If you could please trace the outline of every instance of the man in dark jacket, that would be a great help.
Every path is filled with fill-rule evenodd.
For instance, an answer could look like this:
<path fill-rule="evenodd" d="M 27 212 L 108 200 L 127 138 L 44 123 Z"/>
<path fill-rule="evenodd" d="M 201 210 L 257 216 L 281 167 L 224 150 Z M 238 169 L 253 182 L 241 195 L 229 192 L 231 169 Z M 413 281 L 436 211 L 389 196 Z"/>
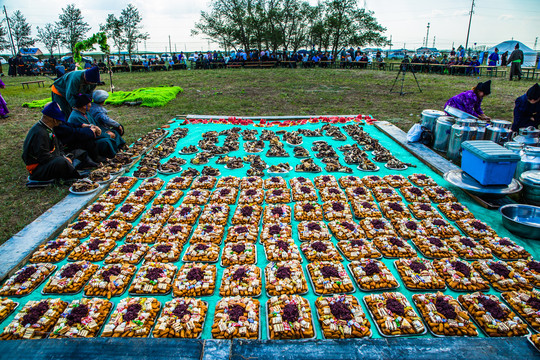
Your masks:
<path fill-rule="evenodd" d="M 42 111 L 43 116 L 29 131 L 24 142 L 22 158 L 30 175 L 30 180 L 47 181 L 57 179 L 73 179 L 80 178 L 80 175 L 73 165 L 71 160 L 62 153 L 54 131 L 54 129 L 66 120 L 57 103 L 51 101 Z"/>
<path fill-rule="evenodd" d="M 537 127 L 540 123 L 540 87 L 538 82 L 527 91 L 527 93 L 519 97 L 515 100 L 514 119 L 512 126 L 512 130 L 516 132 L 521 128 L 525 128 L 530 126 Z"/>
<path fill-rule="evenodd" d="M 512 80 L 514 75 L 518 77 L 518 80 L 521 80 L 522 73 L 521 72 L 521 65 L 523 64 L 524 60 L 524 56 L 523 52 L 519 48 L 519 43 L 516 43 L 515 48 L 515 49 L 511 54 L 508 60 L 508 61 L 511 65 L 510 74 L 510 79 L 509 77 L 510 82 Z"/>
<path fill-rule="evenodd" d="M 100 83 L 99 67 L 94 67 L 89 69 L 73 71 L 62 76 L 56 79 L 51 88 L 52 92 L 52 100 L 59 104 L 66 119 L 68 119 L 76 103 L 76 99 L 79 94 L 86 94 L 91 97 L 93 92 L 98 84 Z"/>

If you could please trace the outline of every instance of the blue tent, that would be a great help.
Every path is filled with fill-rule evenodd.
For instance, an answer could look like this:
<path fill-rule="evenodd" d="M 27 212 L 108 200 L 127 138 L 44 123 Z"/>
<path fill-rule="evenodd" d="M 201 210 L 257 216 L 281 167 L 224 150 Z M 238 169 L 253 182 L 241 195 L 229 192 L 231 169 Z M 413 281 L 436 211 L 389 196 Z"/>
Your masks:
<path fill-rule="evenodd" d="M 18 51 L 22 54 L 20 55 L 29 55 L 38 56 L 43 55 L 43 54 L 39 48 L 22 48 Z"/>

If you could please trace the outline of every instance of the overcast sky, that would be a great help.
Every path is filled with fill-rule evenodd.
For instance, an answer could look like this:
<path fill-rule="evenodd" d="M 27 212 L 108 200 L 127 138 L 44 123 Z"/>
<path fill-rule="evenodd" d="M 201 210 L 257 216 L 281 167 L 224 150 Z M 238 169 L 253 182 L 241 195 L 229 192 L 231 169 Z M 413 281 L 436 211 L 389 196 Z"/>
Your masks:
<path fill-rule="evenodd" d="M 139 45 L 139 50 L 162 52 L 169 49 L 169 35 L 173 51 L 188 51 L 213 49 L 217 46 L 209 42 L 202 37 L 192 37 L 190 33 L 202 10 L 208 10 L 210 0 L 136 0 L 132 1 L 118 0 L 114 1 L 108 0 L 73 1 L 55 0 L 2 0 L 10 15 L 16 10 L 21 10 L 32 27 L 32 35 L 36 36 L 37 32 L 36 27 L 57 21 L 61 9 L 71 2 L 81 9 L 85 20 L 92 28 L 87 35 L 97 32 L 109 13 L 119 16 L 122 9 L 132 2 L 142 13 L 144 30 L 150 34 L 149 40 Z M 454 44 L 456 48 L 461 44 L 465 45 L 471 0 L 409 0 L 359 0 L 359 4 L 374 12 L 378 21 L 387 28 L 386 36 L 392 36 L 393 48 L 405 47 L 412 49 L 420 47 L 426 36 L 427 23 L 430 23 L 428 45 L 432 47 L 435 36 L 435 47 L 442 49 L 450 48 Z M 469 41 L 471 45 L 494 45 L 506 40 L 517 39 L 534 49 L 535 41 L 540 35 L 540 0 L 476 0 Z M 308 0 L 314 5 L 318 0 Z"/>

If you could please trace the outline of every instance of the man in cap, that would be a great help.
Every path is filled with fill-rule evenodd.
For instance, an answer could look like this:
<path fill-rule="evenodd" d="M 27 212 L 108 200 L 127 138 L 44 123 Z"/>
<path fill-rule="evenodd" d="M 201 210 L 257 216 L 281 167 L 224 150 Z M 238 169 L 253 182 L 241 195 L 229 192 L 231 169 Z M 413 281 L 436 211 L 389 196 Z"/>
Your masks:
<path fill-rule="evenodd" d="M 476 117 L 480 119 L 489 121 L 491 119 L 487 116 L 486 116 L 481 108 L 481 103 L 484 97 L 491 93 L 491 79 L 483 83 L 481 82 L 471 90 L 466 91 L 454 96 L 448 100 L 444 107 L 450 106 L 458 109 Z"/>
<path fill-rule="evenodd" d="M 89 113 L 99 125 L 114 141 L 113 145 L 116 151 L 125 145 L 125 141 L 121 137 L 124 133 L 124 127 L 119 123 L 108 116 L 108 111 L 104 107 L 104 102 L 109 96 L 108 92 L 104 90 L 96 90 L 93 94 L 93 102 L 89 110 Z"/>
<path fill-rule="evenodd" d="M 61 152 L 54 130 L 57 127 L 65 120 L 64 116 L 57 103 L 51 101 L 42 111 L 42 117 L 29 131 L 24 141 L 22 158 L 30 175 L 28 179 L 38 181 L 46 181 L 58 179 L 75 179 L 80 178 L 80 175 L 73 165 L 71 160 Z"/>
<path fill-rule="evenodd" d="M 528 89 L 527 93 L 519 97 L 515 100 L 514 119 L 512 126 L 512 130 L 516 132 L 521 128 L 525 128 L 530 126 L 537 127 L 540 123 L 540 85 L 537 83 Z"/>
<path fill-rule="evenodd" d="M 76 102 L 76 98 L 80 93 L 91 95 L 100 81 L 99 67 L 93 67 L 89 69 L 73 71 L 66 74 L 55 80 L 51 88 L 52 92 L 52 100 L 59 104 L 66 118 L 68 119 Z"/>
<path fill-rule="evenodd" d="M 511 54 L 508 60 L 509 63 L 511 63 L 510 76 L 509 80 L 512 81 L 514 75 L 518 77 L 518 80 L 521 80 L 521 66 L 524 61 L 524 56 L 523 51 L 519 49 L 519 43 L 516 43 L 515 48 L 515 49 Z"/>

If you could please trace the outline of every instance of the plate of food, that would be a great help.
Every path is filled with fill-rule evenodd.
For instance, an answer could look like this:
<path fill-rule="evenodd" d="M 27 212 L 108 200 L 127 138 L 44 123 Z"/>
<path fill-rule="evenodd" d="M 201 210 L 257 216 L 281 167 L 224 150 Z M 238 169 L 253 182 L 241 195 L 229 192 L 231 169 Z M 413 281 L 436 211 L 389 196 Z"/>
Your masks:
<path fill-rule="evenodd" d="M 69 189 L 70 193 L 74 194 L 75 195 L 85 195 L 90 194 L 97 191 L 99 188 L 99 184 L 89 179 L 85 178 L 85 179 L 78 180 L 78 181 L 72 184 L 72 185 Z"/>

